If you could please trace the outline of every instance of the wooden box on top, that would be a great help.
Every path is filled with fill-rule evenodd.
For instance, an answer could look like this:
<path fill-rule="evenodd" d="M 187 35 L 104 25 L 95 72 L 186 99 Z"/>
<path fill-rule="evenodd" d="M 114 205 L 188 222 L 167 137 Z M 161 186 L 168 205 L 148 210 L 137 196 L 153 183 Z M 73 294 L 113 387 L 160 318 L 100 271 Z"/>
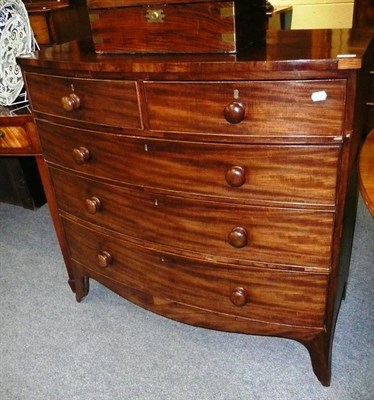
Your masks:
<path fill-rule="evenodd" d="M 241 49 L 264 43 L 266 30 L 266 9 L 265 0 L 236 0 L 230 1 L 208 0 L 88 0 L 87 2 L 96 53 L 234 53 Z"/>

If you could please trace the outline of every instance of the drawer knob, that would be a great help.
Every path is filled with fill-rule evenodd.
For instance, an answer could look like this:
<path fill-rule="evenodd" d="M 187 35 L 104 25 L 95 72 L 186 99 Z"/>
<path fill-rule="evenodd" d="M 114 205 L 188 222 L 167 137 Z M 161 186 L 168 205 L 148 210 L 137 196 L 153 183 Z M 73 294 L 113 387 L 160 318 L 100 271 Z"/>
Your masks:
<path fill-rule="evenodd" d="M 72 93 L 67 96 L 62 97 L 61 100 L 62 106 L 64 110 L 70 112 L 74 110 L 79 108 L 81 103 L 80 98 L 74 93 Z"/>
<path fill-rule="evenodd" d="M 0 139 L 4 137 L 5 135 L 4 131 L 0 129 Z"/>
<path fill-rule="evenodd" d="M 238 187 L 242 186 L 245 182 L 246 178 L 245 175 L 245 171 L 243 167 L 239 166 L 231 166 L 226 172 L 226 180 L 229 185 L 233 187 Z"/>
<path fill-rule="evenodd" d="M 111 265 L 113 261 L 113 257 L 112 256 L 109 252 L 105 251 L 102 251 L 101 253 L 97 255 L 97 259 L 98 265 L 102 268 L 106 268 Z"/>
<path fill-rule="evenodd" d="M 248 234 L 245 228 L 241 227 L 234 227 L 228 236 L 228 241 L 233 247 L 237 248 L 241 248 L 245 247 L 248 243 Z"/>
<path fill-rule="evenodd" d="M 75 148 L 72 153 L 74 161 L 77 163 L 75 164 L 81 165 L 88 161 L 90 158 L 90 153 L 88 149 L 84 147 L 78 147 L 80 148 Z"/>
<path fill-rule="evenodd" d="M 94 214 L 101 209 L 102 204 L 99 198 L 98 198 L 94 196 L 90 198 L 85 200 L 85 203 L 86 209 L 90 214 Z"/>
<path fill-rule="evenodd" d="M 241 122 L 244 118 L 245 114 L 245 107 L 243 103 L 237 101 L 233 101 L 225 107 L 224 112 L 224 116 L 227 121 L 228 122 L 232 124 L 236 124 Z"/>
<path fill-rule="evenodd" d="M 247 291 L 245 288 L 241 287 L 238 287 L 234 289 L 230 296 L 230 299 L 233 304 L 238 307 L 241 307 L 247 304 L 249 300 L 249 296 Z"/>

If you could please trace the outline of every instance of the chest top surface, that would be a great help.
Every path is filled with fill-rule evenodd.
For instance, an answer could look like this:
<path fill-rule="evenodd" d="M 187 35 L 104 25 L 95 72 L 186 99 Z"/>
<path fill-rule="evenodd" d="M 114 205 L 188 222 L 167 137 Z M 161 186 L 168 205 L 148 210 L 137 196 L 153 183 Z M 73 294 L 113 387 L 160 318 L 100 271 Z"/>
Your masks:
<path fill-rule="evenodd" d="M 21 56 L 18 61 L 24 69 L 40 68 L 53 70 L 58 69 L 66 73 L 84 71 L 89 72 L 91 76 L 99 76 L 103 74 L 121 77 L 123 73 L 135 74 L 144 79 L 158 74 L 191 79 L 200 75 L 204 75 L 206 79 L 218 79 L 225 73 L 226 79 L 235 78 L 255 78 L 251 75 L 262 71 L 267 74 L 285 72 L 296 74 L 306 70 L 313 71 L 339 71 L 360 69 L 364 59 L 372 59 L 374 43 L 372 32 L 365 30 L 324 30 L 268 31 L 265 46 L 255 46 L 245 51 L 234 54 L 132 55 L 134 54 L 108 55 L 96 54 L 91 39 L 75 41 L 44 49 L 29 56 Z"/>

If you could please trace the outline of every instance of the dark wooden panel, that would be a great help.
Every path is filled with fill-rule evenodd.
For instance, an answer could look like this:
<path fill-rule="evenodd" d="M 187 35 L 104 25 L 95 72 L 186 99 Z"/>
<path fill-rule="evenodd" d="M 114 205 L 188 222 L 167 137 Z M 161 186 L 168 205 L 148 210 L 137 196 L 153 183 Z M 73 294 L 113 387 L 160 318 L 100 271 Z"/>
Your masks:
<path fill-rule="evenodd" d="M 57 43 L 62 43 L 77 39 L 84 38 L 90 35 L 90 25 L 88 17 L 88 13 L 85 0 L 76 0 L 72 1 L 39 1 L 25 2 L 30 19 L 30 23 L 39 45 L 45 45 Z"/>
<path fill-rule="evenodd" d="M 27 132 L 23 127 L 19 126 L 3 126 L 5 127 L 0 126 L 0 155 L 2 151 L 1 149 L 27 148 L 31 150 L 31 144 Z"/>
<path fill-rule="evenodd" d="M 374 0 L 355 0 L 354 8 L 353 27 L 356 28 L 360 27 L 365 28 L 374 29 Z"/>

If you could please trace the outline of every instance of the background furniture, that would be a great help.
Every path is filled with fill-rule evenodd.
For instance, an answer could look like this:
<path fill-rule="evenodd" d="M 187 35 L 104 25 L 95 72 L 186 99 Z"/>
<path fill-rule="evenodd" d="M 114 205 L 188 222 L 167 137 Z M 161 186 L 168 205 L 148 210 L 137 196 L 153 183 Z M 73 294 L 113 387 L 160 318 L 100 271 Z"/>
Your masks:
<path fill-rule="evenodd" d="M 42 186 L 34 156 L 39 156 L 41 151 L 35 128 L 31 114 L 21 114 L 23 115 L 4 116 L 0 116 L 0 201 L 22 206 L 26 208 L 33 209 L 39 207 L 45 203 L 44 191 Z"/>
<path fill-rule="evenodd" d="M 32 117 L 26 108 L 10 115 L 10 111 L 16 107 L 2 108 L 0 119 L 0 201 L 18 205 L 31 209 L 39 208 L 46 200 L 37 165 L 37 161 L 33 156 L 39 152 L 37 144 L 31 142 L 35 136 L 35 130 Z M 66 0 L 58 1 L 31 1 L 24 0 L 30 19 L 34 34 L 40 46 L 56 43 L 62 43 L 74 39 L 89 36 L 90 29 L 85 0 L 70 1 Z"/>
<path fill-rule="evenodd" d="M 268 25 L 267 29 L 291 29 L 292 17 L 292 6 L 279 6 L 275 7 L 270 4 L 272 3 L 267 3 L 267 7 Z"/>
<path fill-rule="evenodd" d="M 363 28 L 374 27 L 374 0 L 355 0 L 354 4 L 353 25 L 355 27 L 359 27 Z"/>
<path fill-rule="evenodd" d="M 364 200 L 372 216 L 374 217 L 374 129 L 367 137 L 362 148 L 360 153 L 359 166 L 359 176 L 360 190 Z"/>
<path fill-rule="evenodd" d="M 47 196 L 69 275 L 69 282 L 79 302 L 88 292 L 88 279 L 92 278 L 146 309 L 186 323 L 235 332 L 279 336 L 295 339 L 308 348 L 318 380 L 329 386 L 331 373 L 331 349 L 335 323 L 347 280 L 357 197 L 355 167 L 362 126 L 363 100 L 367 87 L 363 85 L 368 52 L 372 38 L 366 31 L 268 31 L 267 45 L 238 55 L 103 56 L 95 54 L 92 41 L 75 42 L 40 53 L 35 57 L 20 59 L 28 85 L 39 135 L 53 190 L 48 191 Z"/>
<path fill-rule="evenodd" d="M 356 0 L 355 3 L 353 21 L 353 27 L 356 28 L 366 29 L 371 31 L 374 37 L 374 0 Z M 367 107 L 367 113 L 366 122 L 364 128 L 364 135 L 368 134 L 374 127 L 374 53 L 372 57 L 371 65 L 369 69 L 369 84 L 368 84 L 370 88 L 366 103 Z"/>
<path fill-rule="evenodd" d="M 271 2 L 275 7 L 288 6 L 293 6 L 293 15 L 291 29 L 346 29 L 352 27 L 352 19 L 354 4 L 354 0 L 271 0 Z"/>
<path fill-rule="evenodd" d="M 55 1 L 44 1 L 24 0 L 29 16 L 31 25 L 38 43 L 40 45 L 66 42 L 74 39 L 87 37 L 90 33 L 90 29 L 85 0 L 77 0 L 71 1 L 67 0 Z"/>

